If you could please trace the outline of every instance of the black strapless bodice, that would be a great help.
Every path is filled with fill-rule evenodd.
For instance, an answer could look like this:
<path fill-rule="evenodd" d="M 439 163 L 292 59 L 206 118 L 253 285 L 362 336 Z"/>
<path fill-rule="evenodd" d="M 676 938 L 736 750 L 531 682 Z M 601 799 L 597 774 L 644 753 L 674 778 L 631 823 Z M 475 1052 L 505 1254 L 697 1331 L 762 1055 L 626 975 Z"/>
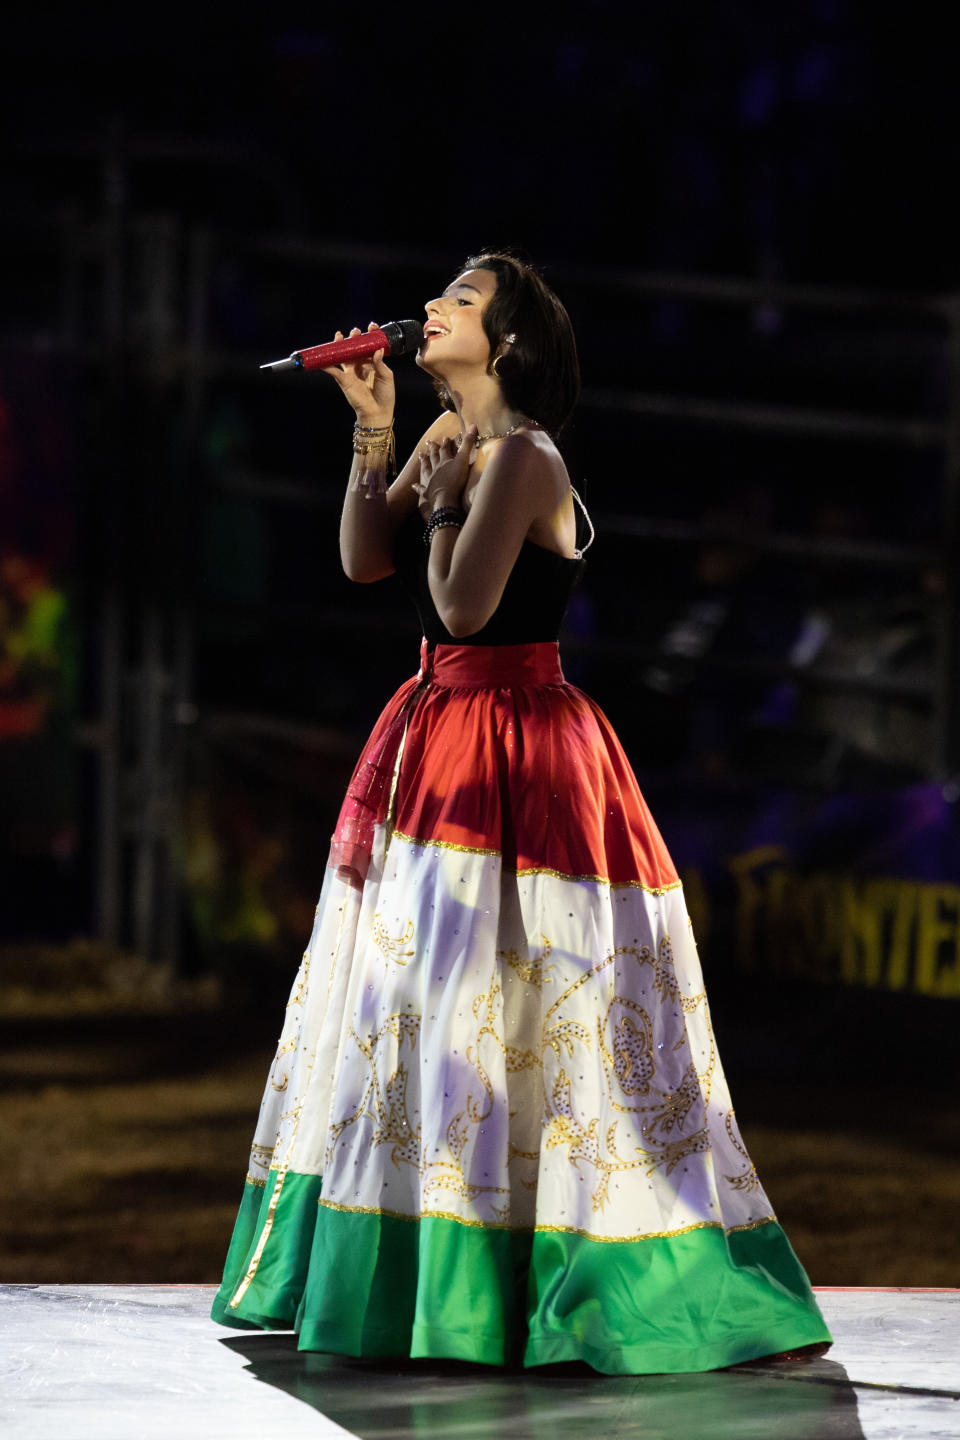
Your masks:
<path fill-rule="evenodd" d="M 424 636 L 432 644 L 485 645 L 507 645 L 556 640 L 571 593 L 585 563 L 582 558 L 568 558 L 528 541 L 524 542 L 508 579 L 498 607 L 482 629 L 467 637 L 453 637 L 442 623 L 430 593 L 427 578 L 428 553 L 423 541 L 424 526 L 419 512 L 415 509 L 403 522 L 398 533 L 394 551 L 396 573 L 416 606 Z"/>

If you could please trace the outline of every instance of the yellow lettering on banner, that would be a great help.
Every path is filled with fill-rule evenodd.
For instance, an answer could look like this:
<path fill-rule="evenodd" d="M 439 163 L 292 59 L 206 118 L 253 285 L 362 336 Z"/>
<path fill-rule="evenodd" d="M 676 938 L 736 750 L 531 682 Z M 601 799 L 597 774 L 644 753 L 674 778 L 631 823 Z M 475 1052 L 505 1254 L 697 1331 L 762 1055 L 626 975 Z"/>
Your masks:
<path fill-rule="evenodd" d="M 913 944 L 918 898 L 920 887 L 916 882 L 889 878 L 875 882 L 877 893 L 891 914 L 885 973 L 885 988 L 896 990 L 914 988 L 911 982 L 913 963 Z"/>
<path fill-rule="evenodd" d="M 881 984 L 882 966 L 881 928 L 882 900 L 880 892 L 885 882 L 865 888 L 855 877 L 845 877 L 840 881 L 842 910 L 841 927 L 842 942 L 840 975 L 846 983 L 874 986 Z"/>
<path fill-rule="evenodd" d="M 834 982 L 839 978 L 844 929 L 841 882 L 843 877 L 819 871 L 811 876 L 799 891 L 799 904 L 804 909 L 803 923 L 797 930 L 803 935 L 809 968 L 815 978 L 828 983 Z M 796 877 L 792 877 L 791 888 L 796 888 Z"/>
<path fill-rule="evenodd" d="M 777 974 L 918 993 L 939 997 L 960 996 L 960 886 L 889 877 L 863 878 L 841 873 L 820 872 L 804 876 L 795 871 L 784 846 L 761 846 L 728 862 L 737 887 L 737 963 L 740 970 Z"/>
<path fill-rule="evenodd" d="M 758 877 L 755 873 L 765 866 L 774 865 L 784 866 L 789 853 L 784 846 L 768 845 L 756 848 L 730 860 L 729 868 L 735 880 L 737 891 L 737 914 L 735 931 L 737 951 L 737 962 L 740 969 L 748 971 L 757 969 L 757 941 L 762 909 L 767 898 L 765 892 L 769 885 L 769 877 Z M 764 929 L 765 948 L 769 948 L 772 938 L 768 915 L 768 922 Z M 769 956 L 764 956 L 765 963 L 769 965 Z"/>
<path fill-rule="evenodd" d="M 918 912 L 918 928 L 915 987 L 920 993 L 935 996 L 946 996 L 960 993 L 960 970 L 957 965 L 958 935 L 958 906 L 960 902 L 960 887 L 926 885 L 920 889 Z M 947 907 L 952 908 L 952 915 L 948 917 L 943 912 Z M 943 964 L 949 954 L 949 963 Z"/>

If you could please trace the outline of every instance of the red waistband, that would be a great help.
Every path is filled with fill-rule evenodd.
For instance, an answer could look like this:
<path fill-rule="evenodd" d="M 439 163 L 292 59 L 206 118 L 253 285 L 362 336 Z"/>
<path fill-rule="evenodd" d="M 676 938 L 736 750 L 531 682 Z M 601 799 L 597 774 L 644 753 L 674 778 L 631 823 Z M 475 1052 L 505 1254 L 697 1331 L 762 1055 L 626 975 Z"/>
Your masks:
<path fill-rule="evenodd" d="M 447 687 L 505 688 L 564 683 L 559 654 L 558 642 L 532 642 L 514 645 L 473 646 L 449 644 L 438 644 L 430 648 L 425 638 L 421 644 L 421 666 L 418 678 L 429 680 L 431 684 Z"/>

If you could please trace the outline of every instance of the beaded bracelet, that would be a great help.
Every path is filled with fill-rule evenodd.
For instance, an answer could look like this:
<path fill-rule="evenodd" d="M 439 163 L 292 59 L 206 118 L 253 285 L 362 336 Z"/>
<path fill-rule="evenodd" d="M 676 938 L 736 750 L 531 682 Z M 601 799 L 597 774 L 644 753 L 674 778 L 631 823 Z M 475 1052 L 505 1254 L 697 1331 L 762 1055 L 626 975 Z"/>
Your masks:
<path fill-rule="evenodd" d="M 424 542 L 428 547 L 434 533 L 439 529 L 451 527 L 462 528 L 466 519 L 466 512 L 458 507 L 447 506 L 439 508 L 432 513 L 427 520 L 424 534 Z"/>
<path fill-rule="evenodd" d="M 353 489 L 368 498 L 387 493 L 386 472 L 388 467 L 395 473 L 395 445 L 393 423 L 384 427 L 369 427 L 355 422 L 353 436 L 353 451 L 360 458 Z"/>

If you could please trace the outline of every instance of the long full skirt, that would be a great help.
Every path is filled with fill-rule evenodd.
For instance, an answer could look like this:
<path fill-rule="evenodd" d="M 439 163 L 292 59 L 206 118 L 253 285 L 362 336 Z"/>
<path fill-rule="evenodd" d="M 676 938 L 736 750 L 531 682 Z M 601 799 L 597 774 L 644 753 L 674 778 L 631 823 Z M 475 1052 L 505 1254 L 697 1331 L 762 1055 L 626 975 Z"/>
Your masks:
<path fill-rule="evenodd" d="M 312 935 L 294 983 L 256 1129 L 245 1190 L 213 1315 L 227 1325 L 296 1329 L 301 1348 L 359 1356 L 439 1357 L 499 1364 L 583 1361 L 602 1373 L 698 1372 L 830 1339 L 805 1275 L 776 1219 L 740 1136 L 720 1063 L 681 884 L 610 724 L 592 701 L 562 679 L 556 644 L 423 649 L 421 671 L 392 697 L 361 756 L 338 821 Z"/>

